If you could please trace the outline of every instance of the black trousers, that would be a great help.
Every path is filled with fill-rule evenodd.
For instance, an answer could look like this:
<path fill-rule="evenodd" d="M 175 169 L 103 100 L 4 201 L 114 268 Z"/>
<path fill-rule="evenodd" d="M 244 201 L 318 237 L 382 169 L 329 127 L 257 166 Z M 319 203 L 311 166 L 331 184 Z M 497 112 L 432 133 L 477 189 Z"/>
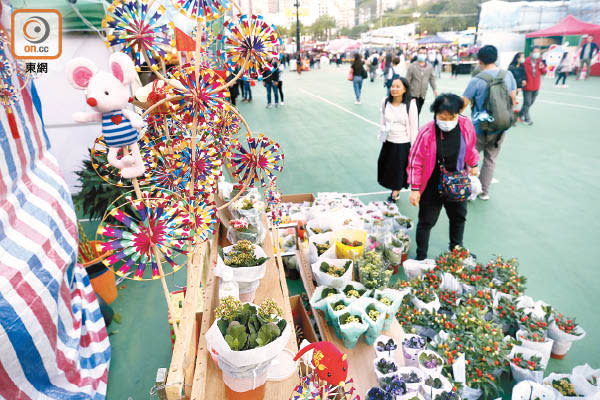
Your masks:
<path fill-rule="evenodd" d="M 284 97 L 282 89 L 283 83 L 284 82 L 280 80 L 278 84 L 278 93 L 279 91 L 280 102 L 283 103 L 284 101 Z"/>
<path fill-rule="evenodd" d="M 428 187 L 424 193 L 419 204 L 419 209 L 417 229 L 416 233 L 417 251 L 416 259 L 421 260 L 426 259 L 428 250 L 430 234 L 431 230 L 435 225 L 439 217 L 442 207 L 445 208 L 449 221 L 449 238 L 450 240 L 449 249 L 453 249 L 457 245 L 462 246 L 467 213 L 467 202 L 455 202 L 445 201 L 437 192 L 437 188 L 432 188 Z"/>
<path fill-rule="evenodd" d="M 421 97 L 416 97 L 415 99 L 418 111 L 419 116 L 421 111 L 421 110 L 424 103 L 425 99 Z"/>

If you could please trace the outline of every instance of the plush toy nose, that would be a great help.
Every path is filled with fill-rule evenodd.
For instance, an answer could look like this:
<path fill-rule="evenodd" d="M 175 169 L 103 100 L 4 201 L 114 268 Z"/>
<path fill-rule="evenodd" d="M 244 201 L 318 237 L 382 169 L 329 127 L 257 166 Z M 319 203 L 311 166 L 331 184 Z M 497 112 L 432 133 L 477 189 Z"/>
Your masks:
<path fill-rule="evenodd" d="M 93 107 L 97 105 L 97 100 L 95 98 L 91 97 L 87 98 L 87 104 Z"/>

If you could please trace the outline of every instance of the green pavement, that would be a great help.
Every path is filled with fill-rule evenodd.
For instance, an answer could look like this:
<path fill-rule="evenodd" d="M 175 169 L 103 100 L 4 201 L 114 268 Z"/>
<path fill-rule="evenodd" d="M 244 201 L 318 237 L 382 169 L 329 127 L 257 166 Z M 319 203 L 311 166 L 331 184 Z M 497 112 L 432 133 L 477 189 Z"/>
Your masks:
<path fill-rule="evenodd" d="M 550 362 L 547 372 L 570 371 L 573 366 L 587 362 L 596 368 L 600 368 L 600 291 L 600 263 L 597 253 L 600 242 L 600 214 L 596 208 L 600 197 L 599 172 L 600 77 L 583 82 L 568 79 L 568 89 L 555 89 L 550 79 L 544 79 L 540 94 L 531 111 L 534 126 L 519 125 L 509 131 L 497 163 L 496 176 L 498 182 L 491 187 L 491 200 L 470 202 L 464 243 L 484 262 L 496 255 L 519 258 L 521 272 L 528 277 L 527 294 L 551 304 L 563 313 L 575 317 L 587 331 L 587 337 L 575 343 L 564 360 Z M 376 138 L 380 104 L 385 93 L 381 81 L 363 83 L 362 105 L 354 105 L 352 85 L 346 78 L 348 66 L 337 68 L 333 66 L 297 75 L 287 72 L 283 73 L 285 106 L 275 109 L 265 109 L 266 93 L 262 86 L 253 87 L 253 102 L 237 104 L 255 133 L 261 132 L 279 142 L 285 155 L 285 169 L 277 181 L 283 193 L 338 191 L 357 193 L 384 191 L 376 182 L 376 166 L 380 145 Z M 112 359 L 108 387 L 108 400 L 147 399 L 158 367 L 168 367 L 171 353 L 166 305 L 158 281 L 144 283 L 128 281 L 112 307 L 124 316 L 122 324 L 111 326 Z M 443 214 L 431 234 L 430 257 L 438 256 L 448 245 L 448 221 Z M 439 83 L 439 91 L 461 94 L 469 80 L 465 75 L 454 81 L 445 73 Z M 407 193 L 402 193 L 398 207 L 405 214 L 416 219 L 417 209 L 407 203 Z M 167 279 L 171 291 L 185 282 L 185 268 Z M 428 108 L 433 96 L 430 91 L 421 118 L 422 123 L 433 118 Z M 384 199 L 388 194 L 361 197 L 365 201 Z"/>

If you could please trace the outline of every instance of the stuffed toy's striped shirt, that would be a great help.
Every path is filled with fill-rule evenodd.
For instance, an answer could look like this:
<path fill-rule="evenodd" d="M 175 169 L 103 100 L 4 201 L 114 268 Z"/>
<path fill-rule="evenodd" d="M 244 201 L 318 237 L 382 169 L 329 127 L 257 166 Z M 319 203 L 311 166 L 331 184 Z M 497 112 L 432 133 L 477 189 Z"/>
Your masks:
<path fill-rule="evenodd" d="M 138 142 L 139 136 L 137 129 L 133 128 L 130 121 L 123 114 L 121 110 L 116 110 L 107 113 L 103 113 L 102 118 L 102 131 L 106 145 L 109 147 L 118 147 L 132 144 Z"/>

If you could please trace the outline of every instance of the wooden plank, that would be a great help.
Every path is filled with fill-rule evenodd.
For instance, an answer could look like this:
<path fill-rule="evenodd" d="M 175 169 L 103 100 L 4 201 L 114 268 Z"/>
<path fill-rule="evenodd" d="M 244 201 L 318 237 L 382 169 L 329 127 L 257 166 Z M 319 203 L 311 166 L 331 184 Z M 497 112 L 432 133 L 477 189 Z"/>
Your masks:
<path fill-rule="evenodd" d="M 191 399 L 203 400 L 206 399 L 205 394 L 207 382 L 207 366 L 209 362 L 209 355 L 206 344 L 205 335 L 210 326 L 212 313 L 206 310 L 213 310 L 216 304 L 218 293 L 218 286 L 216 292 L 214 289 L 216 277 L 214 275 L 214 267 L 217 261 L 219 236 L 221 224 L 217 223 L 215 227 L 215 234 L 210 243 L 210 254 L 209 261 L 205 269 L 206 281 L 203 282 L 204 292 L 204 310 L 200 330 L 200 334 L 192 387 Z"/>
<path fill-rule="evenodd" d="M 214 308 L 218 301 L 218 283 L 211 270 L 208 274 L 209 278 L 206 287 L 206 299 L 202 324 L 200 342 L 192 391 L 192 400 L 221 399 L 226 399 L 225 389 L 220 368 L 211 360 L 207 350 L 204 335 L 214 320 Z M 283 310 L 285 319 L 291 324 L 293 320 L 283 268 L 278 267 L 273 256 L 273 244 L 271 235 L 266 235 L 264 249 L 269 258 L 265 274 L 256 293 L 255 303 L 259 304 L 266 297 L 272 298 Z M 290 378 L 280 382 L 266 382 L 266 389 L 265 400 L 275 400 L 288 399 L 294 388 L 300 381 L 295 372 Z M 287 346 L 293 354 L 297 353 L 297 346 L 295 332 L 293 331 Z M 213 247 L 211 251 L 211 259 L 216 258 L 217 248 Z"/>
<path fill-rule="evenodd" d="M 374 371 L 373 364 L 375 357 L 375 353 L 373 348 L 365 343 L 363 339 L 359 339 L 359 341 L 353 349 L 346 349 L 341 339 L 336 336 L 333 329 L 327 324 L 324 313 L 318 310 L 313 310 L 315 319 L 321 333 L 322 340 L 332 342 L 340 350 L 348 355 L 349 369 L 349 377 L 354 378 L 354 386 L 357 390 L 361 398 L 366 398 L 366 394 L 371 387 L 379 385 Z M 315 289 L 309 262 L 301 251 L 298 251 L 298 256 L 300 273 L 306 290 L 310 297 Z M 400 344 L 404 336 L 403 330 L 395 318 L 389 331 L 385 331 L 381 333 L 396 339 L 394 340 Z M 401 350 L 396 352 L 396 362 L 401 366 L 405 365 Z"/>
<path fill-rule="evenodd" d="M 206 242 L 196 245 L 188 263 L 188 277 L 186 295 L 184 301 L 182 315 L 180 320 L 169 371 L 167 376 L 166 391 L 168 400 L 176 400 L 180 399 L 185 382 L 185 369 L 194 364 L 196 351 L 194 327 L 196 323 L 196 308 L 200 291 L 200 285 L 204 256 L 207 246 Z"/>

